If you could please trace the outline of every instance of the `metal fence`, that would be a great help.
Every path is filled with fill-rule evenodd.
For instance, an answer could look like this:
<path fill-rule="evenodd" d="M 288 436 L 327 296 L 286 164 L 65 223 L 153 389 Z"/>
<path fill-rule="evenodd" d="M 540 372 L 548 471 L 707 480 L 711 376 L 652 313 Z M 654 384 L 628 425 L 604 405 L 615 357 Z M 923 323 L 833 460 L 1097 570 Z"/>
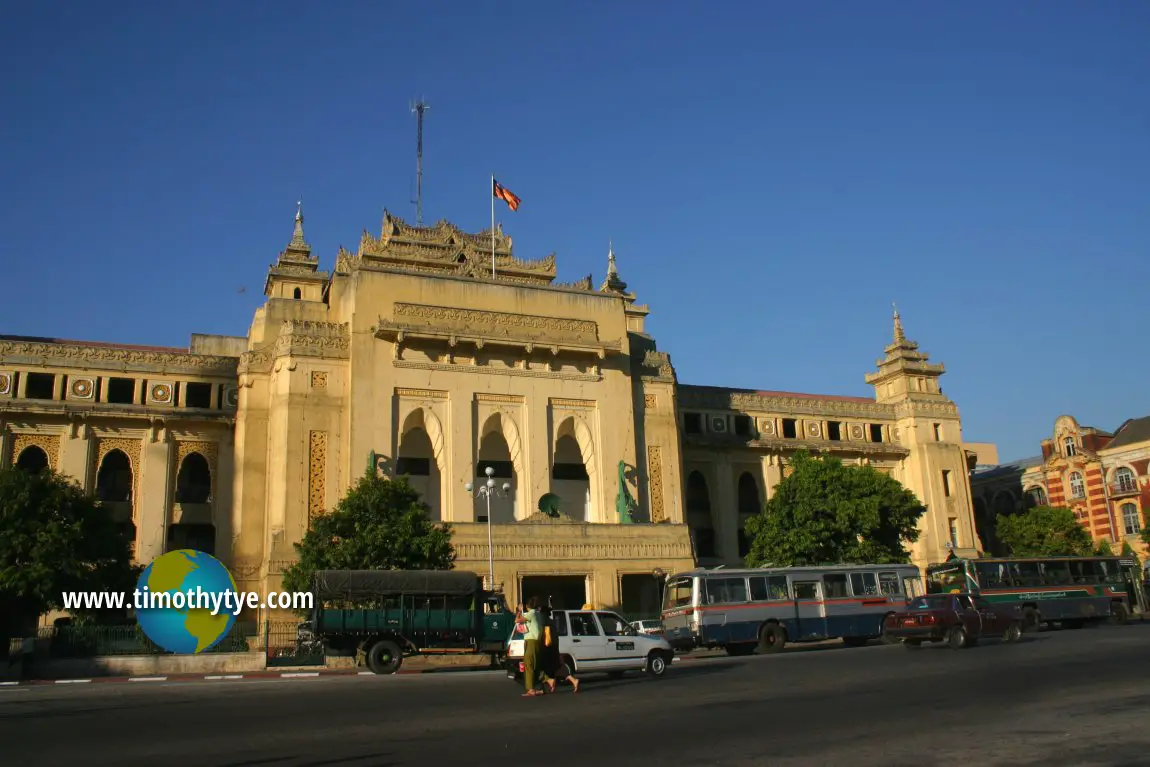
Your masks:
<path fill-rule="evenodd" d="M 266 666 L 271 667 L 321 666 L 326 664 L 326 654 L 322 643 L 313 637 L 309 629 L 311 624 L 304 623 L 296 622 L 278 622 L 266 621 L 264 625 L 264 646 L 266 650 Z"/>
<path fill-rule="evenodd" d="M 52 658 L 78 658 L 100 656 L 145 655 L 172 654 L 148 638 L 138 624 L 109 626 L 103 625 L 67 625 L 42 628 L 37 633 L 37 650 Z M 260 648 L 262 636 L 257 623 L 237 621 L 219 642 L 203 652 L 213 654 L 222 653 L 246 652 Z"/>

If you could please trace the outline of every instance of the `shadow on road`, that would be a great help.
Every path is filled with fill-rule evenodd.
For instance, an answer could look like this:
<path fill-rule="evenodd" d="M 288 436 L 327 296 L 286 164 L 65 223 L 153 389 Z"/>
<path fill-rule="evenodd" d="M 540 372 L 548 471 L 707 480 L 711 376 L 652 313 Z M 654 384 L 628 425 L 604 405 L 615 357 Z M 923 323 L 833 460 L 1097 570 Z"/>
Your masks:
<path fill-rule="evenodd" d="M 261 758 L 225 763 L 220 767 L 260 767 L 264 765 L 272 766 L 278 764 L 290 763 L 294 767 L 325 767 L 335 765 L 352 765 L 358 763 L 369 764 L 373 767 L 398 767 L 400 762 L 380 759 L 395 756 L 389 752 L 374 752 L 337 758 L 300 762 L 296 756 L 286 756 Z"/>
<path fill-rule="evenodd" d="M 162 701 L 153 700 L 136 704 L 124 704 L 116 705 L 102 704 L 80 707 L 41 709 L 8 713 L 8 708 L 0 717 L 0 721 L 15 720 L 32 720 L 71 717 L 90 715 L 101 716 L 110 711 L 126 711 L 142 709 L 154 710 L 159 707 L 171 708 L 177 706 L 187 706 L 194 705 L 194 701 L 180 700 L 172 700 Z M 12 706 L 26 704 L 25 701 L 13 702 Z M 34 701 L 26 701 L 35 705 L 40 705 Z"/>

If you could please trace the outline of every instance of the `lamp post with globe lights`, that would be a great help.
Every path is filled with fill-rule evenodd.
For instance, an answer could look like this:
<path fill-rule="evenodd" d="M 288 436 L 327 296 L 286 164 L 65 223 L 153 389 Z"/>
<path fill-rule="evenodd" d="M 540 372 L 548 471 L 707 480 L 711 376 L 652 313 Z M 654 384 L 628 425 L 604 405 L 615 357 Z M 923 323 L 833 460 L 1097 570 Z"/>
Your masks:
<path fill-rule="evenodd" d="M 489 575 L 490 588 L 494 590 L 495 584 L 493 562 L 492 518 L 491 511 L 491 499 L 493 495 L 497 497 L 508 497 L 513 485 L 505 481 L 500 489 L 495 488 L 497 484 L 493 477 L 495 468 L 489 466 L 484 470 L 488 480 L 475 492 L 475 497 L 482 497 L 486 499 L 487 513 Z M 474 490 L 474 484 L 468 481 L 465 485 L 466 491 L 471 494 Z"/>

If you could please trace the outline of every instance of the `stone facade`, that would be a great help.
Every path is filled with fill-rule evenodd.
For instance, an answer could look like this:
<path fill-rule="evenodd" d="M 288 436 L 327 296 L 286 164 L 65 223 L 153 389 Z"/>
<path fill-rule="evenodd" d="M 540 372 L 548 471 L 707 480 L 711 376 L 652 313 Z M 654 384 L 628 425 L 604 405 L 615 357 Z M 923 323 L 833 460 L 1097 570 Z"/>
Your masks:
<path fill-rule="evenodd" d="M 972 475 L 975 514 L 988 546 L 998 547 L 993 532 L 995 518 L 1000 514 L 1013 514 L 1037 504 L 1071 508 L 1096 542 L 1108 541 L 1117 554 L 1124 543 L 1129 543 L 1134 551 L 1144 555 L 1148 551 L 1141 538 L 1150 501 L 1150 417 L 1128 419 L 1113 433 L 1093 427 L 1080 425 L 1073 416 L 1063 415 L 1056 419 L 1051 438 L 1041 441 L 1041 455 L 1002 466 L 989 467 Z"/>
<path fill-rule="evenodd" d="M 357 252 L 338 251 L 332 273 L 323 272 L 304 237 L 302 212 L 297 214 L 293 239 L 268 271 L 265 298 L 245 337 L 194 336 L 188 349 L 164 349 L 28 338 L 0 338 L 0 461 L 58 467 L 117 506 L 142 562 L 174 547 L 192 546 L 214 553 L 228 565 L 242 590 L 277 590 L 295 543 L 365 470 L 410 476 L 436 519 L 454 524 L 459 567 L 487 573 L 490 533 L 494 575 L 512 600 L 541 592 L 642 613 L 656 612 L 661 575 L 697 565 L 737 565 L 745 549 L 743 521 L 761 508 L 798 448 L 885 470 L 917 494 L 929 509 L 913 557 L 920 566 L 945 557 L 949 549 L 977 550 L 959 411 L 938 386 L 943 370 L 907 339 L 896 311 L 893 342 L 873 374 L 874 399 L 680 385 L 670 358 L 644 329 L 648 308 L 636 303 L 609 253 L 607 278 L 596 288 L 589 277 L 571 284 L 555 284 L 555 257 L 521 261 L 501 229 L 468 234 L 445 222 L 417 229 L 386 212 L 379 238 L 365 232 Z M 466 487 L 485 483 L 489 466 L 500 491 L 487 502 Z M 561 499 L 558 520 L 537 510 L 547 492 Z M 634 508 L 619 510 L 619 498 L 634 498 Z"/>

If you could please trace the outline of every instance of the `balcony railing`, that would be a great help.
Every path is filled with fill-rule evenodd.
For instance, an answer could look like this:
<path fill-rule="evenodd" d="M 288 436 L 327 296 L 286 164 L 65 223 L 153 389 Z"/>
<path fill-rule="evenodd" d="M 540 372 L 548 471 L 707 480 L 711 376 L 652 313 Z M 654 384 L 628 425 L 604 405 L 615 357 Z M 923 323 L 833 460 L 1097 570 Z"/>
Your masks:
<path fill-rule="evenodd" d="M 1140 495 L 1141 491 L 1136 482 L 1117 482 L 1108 484 L 1108 494 L 1112 497 Z"/>

